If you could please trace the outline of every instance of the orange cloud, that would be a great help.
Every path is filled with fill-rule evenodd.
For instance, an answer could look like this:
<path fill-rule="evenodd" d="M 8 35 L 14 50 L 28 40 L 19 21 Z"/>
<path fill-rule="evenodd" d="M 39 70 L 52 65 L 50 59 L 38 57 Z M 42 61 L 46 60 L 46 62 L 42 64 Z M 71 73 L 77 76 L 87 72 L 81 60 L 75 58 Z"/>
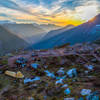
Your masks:
<path fill-rule="evenodd" d="M 18 23 L 32 23 L 45 24 L 43 23 L 48 24 L 55 24 L 61 26 L 65 26 L 69 24 L 75 25 L 76 26 L 81 24 L 87 21 L 98 14 L 100 11 L 98 12 L 99 8 L 98 10 L 98 4 L 96 3 L 92 3 L 90 6 L 88 3 L 74 8 L 73 10 L 66 8 L 62 9 L 60 5 L 60 3 L 63 1 L 67 1 L 65 0 L 59 0 L 58 4 L 57 1 L 55 6 L 54 6 L 50 9 L 46 8 L 45 6 L 39 5 L 40 6 L 32 5 L 26 6 L 21 4 L 18 6 L 22 6 L 20 7 L 27 10 L 26 13 L 24 10 L 24 12 L 13 9 L 11 9 L 0 7 L 1 8 L 0 13 L 5 13 L 7 16 L 3 18 L 4 17 L 0 18 L 0 20 L 6 19 L 10 20 L 15 21 Z M 12 0 L 14 1 L 16 0 Z M 28 12 L 30 13 L 27 13 Z"/>

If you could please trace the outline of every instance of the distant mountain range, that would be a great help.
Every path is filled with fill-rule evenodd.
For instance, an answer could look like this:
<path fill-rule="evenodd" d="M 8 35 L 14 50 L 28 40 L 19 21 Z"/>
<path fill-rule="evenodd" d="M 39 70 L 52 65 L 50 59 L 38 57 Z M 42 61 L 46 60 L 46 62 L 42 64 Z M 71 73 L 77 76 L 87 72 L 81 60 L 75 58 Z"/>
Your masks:
<path fill-rule="evenodd" d="M 92 42 L 96 40 L 100 40 L 100 14 L 95 17 L 87 22 L 76 27 L 72 25 L 69 25 L 65 27 L 62 27 L 51 24 L 46 24 L 48 25 L 42 24 L 41 25 L 35 24 L 19 24 L 13 23 L 1 24 L 0 27 L 0 55 L 16 50 L 16 49 L 25 48 L 29 47 L 29 49 L 47 49 L 52 48 L 58 46 L 60 46 L 64 44 L 69 43 L 72 45 L 76 44 L 77 43 Z M 31 45 L 32 44 L 34 45 Z M 30 45 L 32 46 L 29 46 Z"/>
<path fill-rule="evenodd" d="M 4 27 L 0 25 L 0 55 L 4 55 L 3 54 L 11 52 L 18 49 L 25 48 L 29 45 L 27 42 L 15 35 L 8 30 L 4 28 Z"/>
<path fill-rule="evenodd" d="M 59 31 L 57 32 L 55 36 L 51 37 L 51 33 L 50 36 L 50 38 L 45 39 L 29 47 L 32 49 L 45 49 L 52 48 L 56 46 L 59 46 L 66 43 L 71 43 L 69 44 L 73 45 L 77 43 L 91 42 L 96 40 L 100 38 L 100 14 L 98 15 L 92 19 L 85 23 L 73 28 L 69 30 L 67 30 L 63 32 L 62 31 L 59 35 Z"/>
<path fill-rule="evenodd" d="M 46 26 L 51 28 L 50 29 L 46 29 L 44 26 L 44 23 L 43 25 L 43 29 L 41 24 L 41 26 L 37 24 L 20 24 L 12 23 L 8 21 L 0 21 L 0 55 L 10 52 L 11 52 L 17 49 L 29 47 L 28 46 L 35 43 L 39 41 L 44 37 L 47 32 L 54 29 L 57 29 L 57 27 L 60 28 L 59 26 L 53 25 L 48 25 Z M 51 26 L 52 26 L 56 26 L 52 29 Z"/>
<path fill-rule="evenodd" d="M 61 28 L 62 27 L 52 24 L 40 24 L 40 27 L 43 29 L 47 32 L 51 31 L 52 30 L 56 30 Z"/>
<path fill-rule="evenodd" d="M 40 38 L 46 34 L 46 31 L 39 27 L 31 24 L 3 24 L 2 26 L 6 29 L 8 30 L 19 37 L 23 39 L 27 42 L 30 43 L 34 43 L 38 41 L 39 39 L 40 41 Z"/>
<path fill-rule="evenodd" d="M 0 20 L 0 24 L 6 24 L 4 23 L 9 24 L 7 23 L 11 24 L 13 24 L 17 23 L 12 21 L 6 20 Z"/>
<path fill-rule="evenodd" d="M 61 34 L 61 33 L 66 31 L 75 27 L 76 26 L 70 25 L 68 25 L 59 29 L 53 30 L 49 32 L 44 36 L 42 40 L 48 39 L 59 34 Z"/>
<path fill-rule="evenodd" d="M 43 23 L 43 25 L 33 24 L 15 24 L 5 23 L 7 24 L 2 24 L 3 27 L 11 32 L 16 35 L 23 39 L 27 42 L 33 44 L 39 41 L 39 39 L 40 41 L 42 37 L 49 31 L 55 29 L 57 29 L 57 26 L 59 29 L 59 26 L 53 25 L 45 25 L 45 27 Z M 54 28 L 51 28 L 52 27 Z"/>

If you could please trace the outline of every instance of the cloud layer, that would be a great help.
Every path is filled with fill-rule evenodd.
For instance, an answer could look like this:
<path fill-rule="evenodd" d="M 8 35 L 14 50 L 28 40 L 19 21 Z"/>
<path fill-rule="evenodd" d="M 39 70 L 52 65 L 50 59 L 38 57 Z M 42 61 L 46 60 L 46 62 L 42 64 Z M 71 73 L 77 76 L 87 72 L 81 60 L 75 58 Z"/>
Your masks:
<path fill-rule="evenodd" d="M 78 25 L 82 23 L 87 21 L 99 13 L 100 13 L 100 0 L 0 0 L 0 20 L 8 20 L 12 22 L 21 23 L 30 23 L 47 24 L 54 24 L 62 26 L 68 25 L 69 24 Z"/>

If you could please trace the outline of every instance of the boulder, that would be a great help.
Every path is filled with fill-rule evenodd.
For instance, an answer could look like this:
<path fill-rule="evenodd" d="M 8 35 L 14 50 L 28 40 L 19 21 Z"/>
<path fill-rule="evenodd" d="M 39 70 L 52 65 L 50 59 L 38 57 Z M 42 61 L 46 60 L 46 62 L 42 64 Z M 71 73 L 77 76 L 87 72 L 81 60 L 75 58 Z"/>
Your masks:
<path fill-rule="evenodd" d="M 36 81 L 40 80 L 40 77 L 37 77 L 36 75 L 36 77 L 32 79 L 30 78 L 25 78 L 24 80 L 24 84 Z"/>
<path fill-rule="evenodd" d="M 37 69 L 39 65 L 40 64 L 34 63 L 32 63 L 31 66 L 32 68 Z"/>
<path fill-rule="evenodd" d="M 91 91 L 90 89 L 82 89 L 81 91 L 81 95 L 85 96 L 83 95 L 88 95 L 92 92 Z"/>
<path fill-rule="evenodd" d="M 75 100 L 74 96 L 73 98 L 64 98 L 64 100 Z"/>
<path fill-rule="evenodd" d="M 73 77 L 77 77 L 77 73 L 76 68 L 73 68 L 67 71 L 67 75 L 72 78 Z"/>
<path fill-rule="evenodd" d="M 67 95 L 71 93 L 71 92 L 69 88 L 68 88 L 63 92 Z"/>

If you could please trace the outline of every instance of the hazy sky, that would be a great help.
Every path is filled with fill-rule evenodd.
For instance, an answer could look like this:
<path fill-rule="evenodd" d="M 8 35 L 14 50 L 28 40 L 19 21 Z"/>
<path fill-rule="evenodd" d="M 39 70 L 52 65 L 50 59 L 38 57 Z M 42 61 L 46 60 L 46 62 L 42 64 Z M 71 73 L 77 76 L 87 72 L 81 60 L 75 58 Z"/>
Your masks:
<path fill-rule="evenodd" d="M 78 25 L 82 23 L 87 21 L 96 15 L 100 12 L 100 0 L 0 0 L 0 20 L 8 20 L 12 22 L 23 23 L 30 23 L 47 24 L 54 24 L 64 26 L 69 24 Z"/>

